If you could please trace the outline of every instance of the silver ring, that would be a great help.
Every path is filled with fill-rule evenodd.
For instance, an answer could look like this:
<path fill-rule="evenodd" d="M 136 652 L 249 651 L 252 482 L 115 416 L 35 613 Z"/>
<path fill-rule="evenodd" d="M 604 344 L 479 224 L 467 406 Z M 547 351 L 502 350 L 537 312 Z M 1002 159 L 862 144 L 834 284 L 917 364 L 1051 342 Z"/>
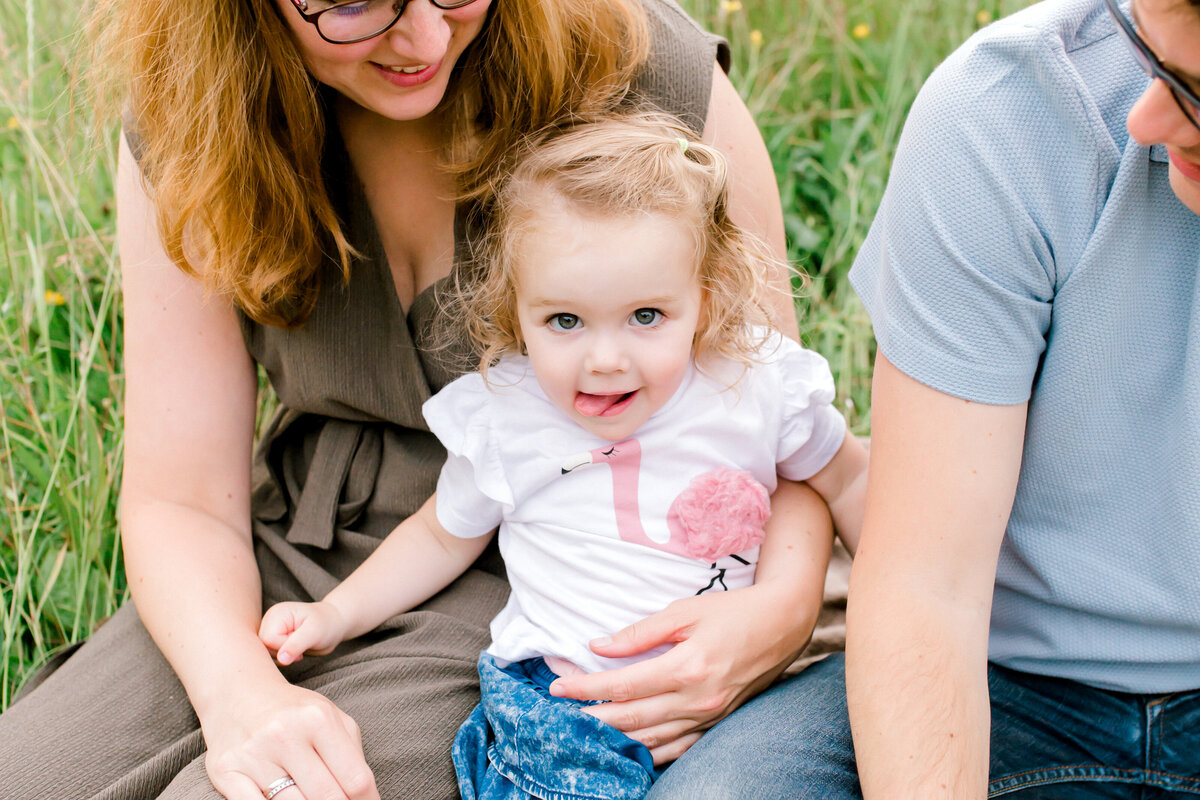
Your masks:
<path fill-rule="evenodd" d="M 265 796 L 265 800 L 271 800 L 278 794 L 285 789 L 295 785 L 295 781 L 290 775 L 285 775 L 272 783 L 264 789 Z"/>

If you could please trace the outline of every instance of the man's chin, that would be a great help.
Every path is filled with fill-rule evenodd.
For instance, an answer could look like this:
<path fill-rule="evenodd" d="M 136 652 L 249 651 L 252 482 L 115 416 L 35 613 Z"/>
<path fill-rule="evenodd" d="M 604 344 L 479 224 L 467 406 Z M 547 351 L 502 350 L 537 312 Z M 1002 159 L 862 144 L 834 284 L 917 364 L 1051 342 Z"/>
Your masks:
<path fill-rule="evenodd" d="M 1190 180 L 1173 167 L 1170 171 L 1170 183 L 1174 192 L 1181 202 L 1196 214 L 1200 216 L 1200 183 Z"/>

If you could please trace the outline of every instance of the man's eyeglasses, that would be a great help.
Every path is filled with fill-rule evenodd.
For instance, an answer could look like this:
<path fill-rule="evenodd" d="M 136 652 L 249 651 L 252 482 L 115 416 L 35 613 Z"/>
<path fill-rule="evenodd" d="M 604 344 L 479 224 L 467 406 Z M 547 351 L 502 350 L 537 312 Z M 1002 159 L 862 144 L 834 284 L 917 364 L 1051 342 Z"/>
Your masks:
<path fill-rule="evenodd" d="M 1135 30 L 1132 24 L 1119 9 L 1116 0 L 1105 0 L 1108 10 L 1113 17 L 1140 66 L 1153 79 L 1160 79 L 1166 84 L 1183 113 L 1196 128 L 1200 130 L 1200 96 L 1180 77 L 1165 67 Z"/>
<path fill-rule="evenodd" d="M 326 0 L 291 0 L 303 20 L 315 26 L 322 39 L 333 44 L 351 44 L 372 38 L 391 28 L 400 18 L 411 0 L 351 0 L 347 2 L 330 2 Z M 453 10 L 470 4 L 476 0 L 429 0 L 435 7 L 445 10 Z"/>

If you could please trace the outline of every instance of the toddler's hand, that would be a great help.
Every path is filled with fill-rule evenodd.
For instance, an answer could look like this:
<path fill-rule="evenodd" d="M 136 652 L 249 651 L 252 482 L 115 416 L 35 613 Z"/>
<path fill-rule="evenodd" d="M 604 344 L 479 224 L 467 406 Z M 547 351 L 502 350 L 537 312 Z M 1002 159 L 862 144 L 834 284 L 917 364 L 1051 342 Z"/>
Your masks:
<path fill-rule="evenodd" d="M 346 625 L 338 609 L 329 603 L 321 602 L 310 603 L 287 602 L 274 605 L 264 614 L 259 631 L 259 638 L 269 650 L 274 651 L 277 663 L 286 666 L 299 661 L 305 653 L 320 655 L 328 654 L 343 640 Z"/>

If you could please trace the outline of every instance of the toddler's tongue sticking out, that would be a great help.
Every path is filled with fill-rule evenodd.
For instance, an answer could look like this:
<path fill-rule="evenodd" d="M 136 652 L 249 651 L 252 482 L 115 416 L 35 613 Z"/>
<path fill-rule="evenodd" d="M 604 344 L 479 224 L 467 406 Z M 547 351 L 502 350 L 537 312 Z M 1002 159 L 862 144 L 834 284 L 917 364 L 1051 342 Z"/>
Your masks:
<path fill-rule="evenodd" d="M 575 399 L 575 407 L 578 412 L 586 416 L 609 416 L 617 414 L 624 409 L 636 394 L 636 390 L 632 392 L 612 394 L 592 394 L 584 392 L 578 392 Z"/>

